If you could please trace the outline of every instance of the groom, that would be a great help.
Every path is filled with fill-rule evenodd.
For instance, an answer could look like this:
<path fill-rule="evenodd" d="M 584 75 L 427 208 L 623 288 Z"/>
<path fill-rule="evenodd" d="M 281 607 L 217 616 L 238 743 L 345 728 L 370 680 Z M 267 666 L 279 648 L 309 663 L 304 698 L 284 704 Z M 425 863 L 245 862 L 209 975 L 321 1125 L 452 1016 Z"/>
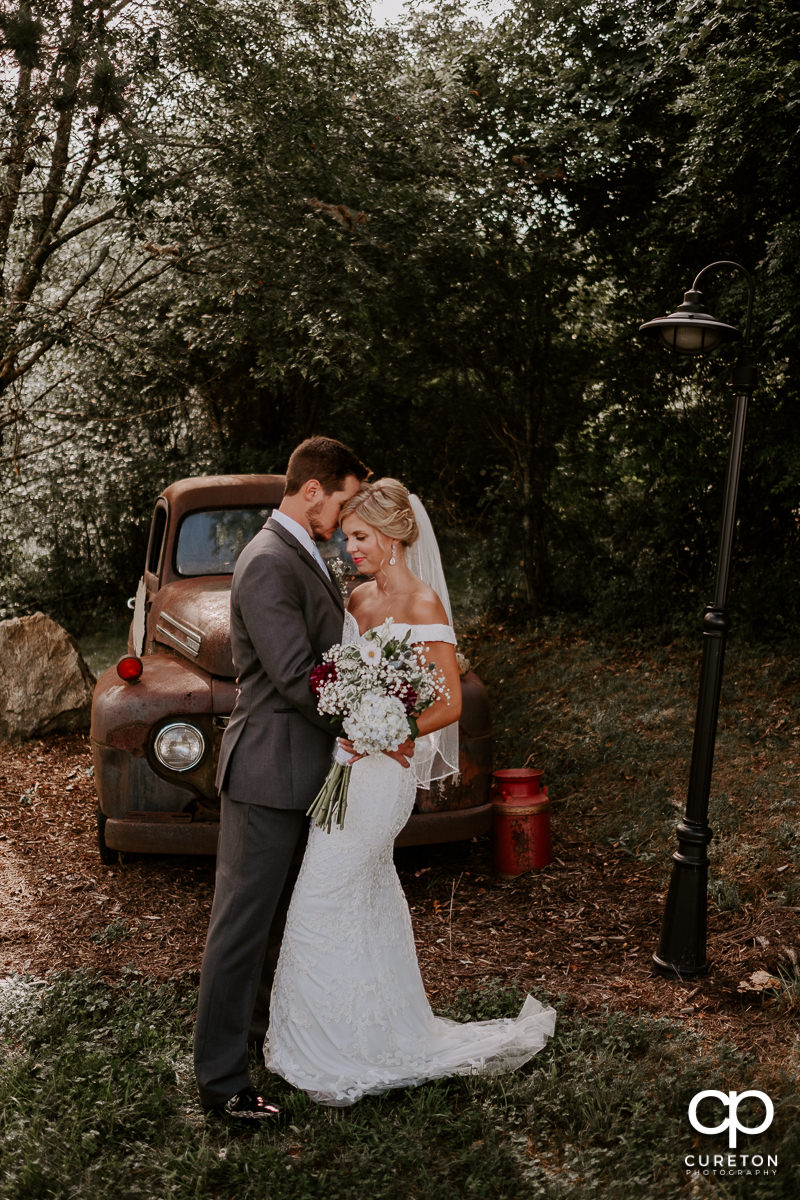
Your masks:
<path fill-rule="evenodd" d="M 216 781 L 222 803 L 214 898 L 201 974 L 195 1042 L 195 1071 L 203 1108 L 243 1122 L 261 1123 L 280 1114 L 250 1084 L 247 1066 L 249 1032 L 266 953 L 292 859 L 307 826 L 306 813 L 329 768 L 334 731 L 329 721 L 318 714 L 308 675 L 329 647 L 342 637 L 343 601 L 314 542 L 329 539 L 337 528 L 341 506 L 352 497 L 370 472 L 351 450 L 333 439 L 316 437 L 305 440 L 292 454 L 287 467 L 285 495 L 279 507 L 239 556 L 231 587 L 231 639 L 238 686 L 235 706 L 222 741 Z"/>

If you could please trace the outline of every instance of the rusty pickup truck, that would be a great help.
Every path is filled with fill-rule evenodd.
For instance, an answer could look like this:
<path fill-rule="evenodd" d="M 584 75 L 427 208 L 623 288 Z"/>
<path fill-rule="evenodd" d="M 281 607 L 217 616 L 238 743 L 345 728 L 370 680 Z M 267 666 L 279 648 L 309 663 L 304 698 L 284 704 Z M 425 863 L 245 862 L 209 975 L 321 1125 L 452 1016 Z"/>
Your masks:
<path fill-rule="evenodd" d="M 229 599 L 231 579 L 237 556 L 283 498 L 284 477 L 272 475 L 227 475 L 184 479 L 167 486 L 155 503 L 143 573 L 132 607 L 127 654 L 99 678 L 93 699 L 91 739 L 98 804 L 97 824 L 100 855 L 106 863 L 116 861 L 121 853 L 215 854 L 219 825 L 219 802 L 214 783 L 219 744 L 235 700 L 235 674 L 229 638 Z M 491 729 L 489 702 L 484 684 L 464 664 L 459 776 L 456 781 L 418 791 L 415 808 L 396 844 L 409 845 L 466 839 L 490 829 Z M 352 587 L 358 584 L 340 539 L 321 547 L 325 556 L 341 556 Z"/>

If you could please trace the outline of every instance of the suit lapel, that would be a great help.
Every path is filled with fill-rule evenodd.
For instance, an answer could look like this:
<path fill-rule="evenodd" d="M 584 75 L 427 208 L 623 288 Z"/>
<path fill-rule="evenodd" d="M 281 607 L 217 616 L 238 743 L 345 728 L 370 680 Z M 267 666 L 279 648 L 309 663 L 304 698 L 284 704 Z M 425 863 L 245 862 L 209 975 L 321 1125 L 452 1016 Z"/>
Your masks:
<path fill-rule="evenodd" d="M 287 546 L 296 552 L 301 563 L 312 572 L 315 579 L 326 586 L 327 590 L 335 600 L 339 609 L 343 611 L 344 607 L 343 598 L 327 570 L 324 570 L 292 534 L 279 522 L 269 518 L 265 524 L 265 528 L 277 534 Z"/>

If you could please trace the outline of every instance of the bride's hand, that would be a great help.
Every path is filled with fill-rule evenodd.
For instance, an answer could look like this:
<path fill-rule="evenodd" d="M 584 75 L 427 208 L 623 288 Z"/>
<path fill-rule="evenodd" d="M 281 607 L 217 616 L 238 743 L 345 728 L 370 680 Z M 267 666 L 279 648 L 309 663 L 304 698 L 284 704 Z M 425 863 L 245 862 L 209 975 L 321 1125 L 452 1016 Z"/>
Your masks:
<path fill-rule="evenodd" d="M 337 739 L 343 753 L 351 755 L 347 765 L 352 765 L 367 755 L 355 751 L 352 741 L 342 737 Z"/>
<path fill-rule="evenodd" d="M 409 767 L 414 753 L 414 741 L 409 738 L 394 751 L 384 751 L 384 753 L 405 768 Z M 367 755 L 355 751 L 353 743 L 349 740 L 340 736 L 338 743 L 345 754 L 351 755 L 347 765 L 352 765 Z"/>
<path fill-rule="evenodd" d="M 409 768 L 414 752 L 414 742 L 410 737 L 394 751 L 385 751 L 382 752 L 405 768 Z"/>

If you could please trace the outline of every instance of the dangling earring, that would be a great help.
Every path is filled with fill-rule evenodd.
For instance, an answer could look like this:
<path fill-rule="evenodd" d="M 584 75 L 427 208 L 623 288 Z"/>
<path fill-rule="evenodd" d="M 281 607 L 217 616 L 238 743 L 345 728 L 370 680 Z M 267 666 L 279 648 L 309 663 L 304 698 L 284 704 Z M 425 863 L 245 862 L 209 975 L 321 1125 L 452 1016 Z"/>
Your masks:
<path fill-rule="evenodd" d="M 389 560 L 389 565 L 393 567 L 396 563 L 395 550 L 395 545 L 396 544 L 392 543 L 392 551 L 391 556 Z"/>

